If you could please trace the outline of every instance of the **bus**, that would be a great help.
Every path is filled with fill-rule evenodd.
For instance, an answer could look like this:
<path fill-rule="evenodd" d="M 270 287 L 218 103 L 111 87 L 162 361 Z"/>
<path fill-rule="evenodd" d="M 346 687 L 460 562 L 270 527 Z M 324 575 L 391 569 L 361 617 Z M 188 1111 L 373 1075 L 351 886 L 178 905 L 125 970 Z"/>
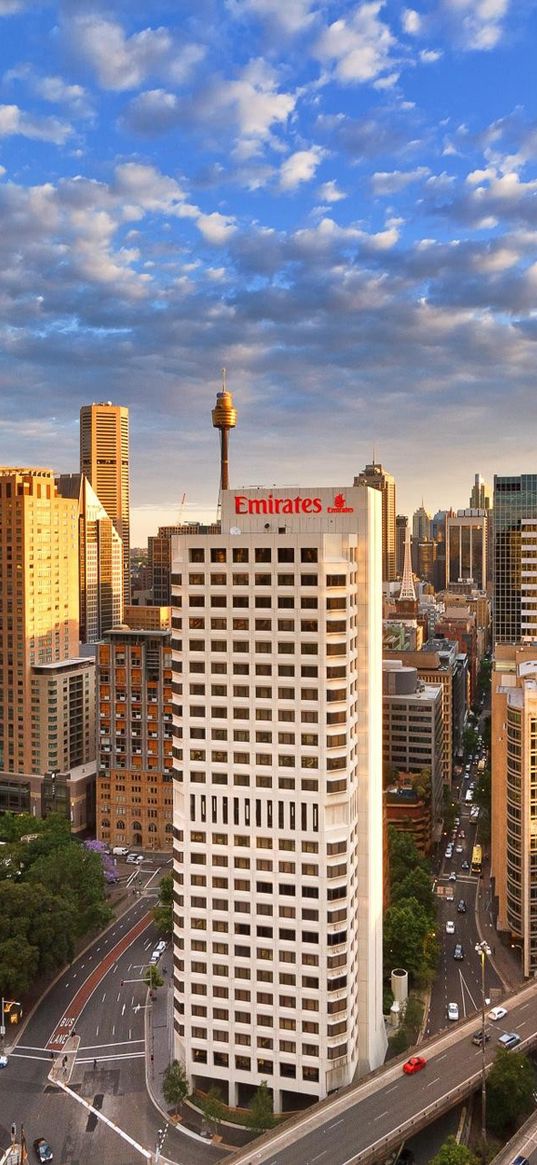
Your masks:
<path fill-rule="evenodd" d="M 482 866 L 482 847 L 479 845 L 474 845 L 472 853 L 471 872 L 480 875 Z"/>

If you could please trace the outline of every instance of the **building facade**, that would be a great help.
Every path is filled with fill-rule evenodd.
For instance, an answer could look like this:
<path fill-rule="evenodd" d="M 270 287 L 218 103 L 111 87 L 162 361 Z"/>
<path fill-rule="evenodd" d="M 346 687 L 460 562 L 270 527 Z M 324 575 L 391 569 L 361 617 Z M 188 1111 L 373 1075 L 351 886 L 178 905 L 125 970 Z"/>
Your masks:
<path fill-rule="evenodd" d="M 494 624 L 493 637 L 495 643 L 519 643 L 522 639 L 522 621 L 521 616 L 523 591 L 527 597 L 525 607 L 529 611 L 530 584 L 534 573 L 537 582 L 537 572 L 533 571 L 534 558 L 529 553 L 534 521 L 537 517 L 537 474 L 494 478 L 494 595 L 493 614 Z M 522 578 L 522 546 L 524 528 L 527 533 L 524 582 Z"/>
<path fill-rule="evenodd" d="M 32 774 L 35 761 L 32 737 L 32 666 L 60 662 L 77 656 L 79 644 L 78 542 L 78 510 L 76 502 L 59 497 L 52 470 L 45 469 L 1 467 L 0 472 L 0 744 L 0 772 Z"/>
<path fill-rule="evenodd" d="M 127 407 L 113 405 L 110 401 L 83 406 L 80 411 L 80 471 L 87 479 L 109 518 L 111 518 L 122 543 L 123 568 L 123 601 L 130 604 L 130 512 L 129 489 L 129 417 Z"/>
<path fill-rule="evenodd" d="M 246 1102 L 264 1078 L 270 1082 L 276 1110 L 292 1109 L 306 1097 L 316 1100 L 383 1062 L 386 1045 L 382 1008 L 381 505 L 377 490 L 305 490 L 293 497 L 282 491 L 223 491 L 221 534 L 177 537 L 173 547 L 174 786 L 175 964 L 175 1048 L 194 1087 L 217 1086 L 230 1104 Z"/>
<path fill-rule="evenodd" d="M 446 527 L 447 544 L 446 565 L 446 580 L 445 584 L 447 588 L 454 584 L 464 584 L 469 590 L 474 589 L 485 592 L 487 584 L 488 530 L 489 515 L 486 511 L 466 510 L 459 510 L 455 516 L 448 516 Z"/>
<path fill-rule="evenodd" d="M 369 465 L 354 478 L 354 486 L 367 485 L 379 491 L 382 499 L 382 578 L 384 582 L 394 581 L 397 577 L 396 554 L 396 487 L 394 477 L 379 463 L 373 463 Z"/>
<path fill-rule="evenodd" d="M 95 660 L 86 658 L 33 666 L 31 684 L 32 715 L 31 724 L 32 750 L 32 773 L 65 772 L 80 766 L 91 765 L 94 774 L 96 749 L 95 730 Z"/>
<path fill-rule="evenodd" d="M 433 825 L 443 820 L 443 761 L 444 757 L 443 736 L 442 687 L 438 685 L 425 684 L 419 679 L 416 667 L 404 667 L 399 661 L 383 661 L 383 757 L 385 778 L 395 773 L 408 773 L 419 774 L 428 772 L 430 781 L 430 815 Z"/>
<path fill-rule="evenodd" d="M 496 646 L 492 683 L 492 840 L 491 873 L 498 902 L 497 929 L 506 931 L 521 949 L 523 971 L 526 977 L 537 975 L 537 658 L 536 645 L 513 645 L 501 644 Z"/>
<path fill-rule="evenodd" d="M 203 526 L 198 523 L 159 527 L 157 535 L 148 537 L 148 558 L 149 582 L 152 603 L 157 606 L 171 606 L 171 598 L 172 538 L 177 535 L 182 535 L 186 533 L 217 533 L 219 528 L 218 524 Z"/>
<path fill-rule="evenodd" d="M 111 519 L 86 478 L 80 474 L 60 475 L 57 480 L 60 495 L 77 499 L 79 510 L 79 535 L 80 643 L 97 643 L 106 630 L 121 623 L 123 608 L 123 552 L 122 543 Z"/>
<path fill-rule="evenodd" d="M 167 630 L 140 630 L 122 626 L 106 633 L 98 648 L 97 662 L 98 714 L 97 837 L 110 845 L 123 844 L 162 852 L 172 847 L 172 709 L 171 632 Z"/>

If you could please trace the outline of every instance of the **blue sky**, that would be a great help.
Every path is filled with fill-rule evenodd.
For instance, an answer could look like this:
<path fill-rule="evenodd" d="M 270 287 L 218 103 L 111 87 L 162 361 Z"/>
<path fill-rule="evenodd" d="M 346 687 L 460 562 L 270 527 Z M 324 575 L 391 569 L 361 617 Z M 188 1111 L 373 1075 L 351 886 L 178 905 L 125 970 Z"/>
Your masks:
<path fill-rule="evenodd" d="M 162 522 L 173 520 L 184 494 L 183 518 L 207 516 L 214 507 L 218 483 L 217 442 L 209 417 L 224 365 L 240 416 L 232 441 L 231 484 L 349 484 L 373 453 L 398 479 L 398 511 L 466 505 L 474 473 L 534 471 L 537 334 L 537 9 L 536 0 L 435 0 L 411 4 L 333 0 L 107 0 L 107 4 L 83 0 L 0 0 L 0 461 L 77 470 L 79 405 L 107 398 L 131 408 L 133 542 L 141 542 Z"/>

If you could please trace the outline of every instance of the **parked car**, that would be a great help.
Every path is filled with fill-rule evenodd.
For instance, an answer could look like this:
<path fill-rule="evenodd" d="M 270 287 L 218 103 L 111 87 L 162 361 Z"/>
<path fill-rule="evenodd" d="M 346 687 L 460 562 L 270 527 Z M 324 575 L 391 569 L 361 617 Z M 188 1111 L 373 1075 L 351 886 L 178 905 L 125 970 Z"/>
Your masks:
<path fill-rule="evenodd" d="M 137 855 L 133 853 L 127 853 L 126 860 L 127 864 L 132 864 L 137 863 L 138 859 L 138 855 Z"/>
<path fill-rule="evenodd" d="M 426 1060 L 421 1056 L 412 1056 L 403 1065 L 403 1072 L 406 1074 L 413 1074 L 425 1068 L 426 1064 Z"/>
<path fill-rule="evenodd" d="M 116 856 L 126 857 L 129 852 L 128 847 L 122 846 L 114 846 L 112 849 L 112 854 Z"/>

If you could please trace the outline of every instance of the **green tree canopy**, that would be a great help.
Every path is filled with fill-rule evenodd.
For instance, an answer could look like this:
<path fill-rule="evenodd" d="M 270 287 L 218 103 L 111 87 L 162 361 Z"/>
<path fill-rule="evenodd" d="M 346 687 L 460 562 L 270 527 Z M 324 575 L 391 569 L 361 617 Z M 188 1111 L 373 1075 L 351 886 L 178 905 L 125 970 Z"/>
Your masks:
<path fill-rule="evenodd" d="M 487 1081 L 487 1124 L 494 1133 L 500 1135 L 513 1129 L 521 1118 L 526 1117 L 534 1108 L 533 1095 L 537 1086 L 536 1072 L 529 1058 L 524 1053 L 518 1053 L 500 1048 L 497 1053 Z"/>
<path fill-rule="evenodd" d="M 430 1165 L 478 1165 L 478 1159 L 472 1151 L 464 1145 L 457 1143 L 455 1136 L 450 1136 L 433 1159 L 431 1159 Z"/>
<path fill-rule="evenodd" d="M 274 1127 L 276 1122 L 273 1113 L 273 1103 L 272 1098 L 267 1081 L 262 1081 L 255 1093 L 253 1097 L 249 1108 L 246 1122 L 249 1128 L 256 1131 L 263 1131 Z"/>
<path fill-rule="evenodd" d="M 153 911 L 153 918 L 161 934 L 166 935 L 171 935 L 173 930 L 173 877 L 171 873 L 163 875 L 159 887 L 159 900 L 158 904 Z"/>
<path fill-rule="evenodd" d="M 70 839 L 62 844 L 54 844 L 54 836 L 31 843 L 32 860 L 25 877 L 28 883 L 38 883 L 50 892 L 59 896 L 72 907 L 75 913 L 75 936 L 81 936 L 105 924 L 112 915 L 105 903 L 105 885 L 101 857 Z M 51 848 L 43 848 L 36 857 L 34 847 L 38 847 L 46 840 L 51 843 Z"/>
<path fill-rule="evenodd" d="M 398 903 L 402 900 L 410 898 L 416 899 L 430 918 L 435 918 L 435 903 L 430 874 L 422 868 L 418 867 L 407 872 L 401 881 L 394 885 L 392 892 L 392 905 Z"/>
<path fill-rule="evenodd" d="M 412 837 L 409 833 L 401 832 L 390 826 L 388 833 L 389 839 L 390 881 L 392 891 L 410 871 L 417 868 L 428 870 L 428 863 L 419 853 Z"/>
<path fill-rule="evenodd" d="M 436 956 L 436 946 L 434 934 L 431 930 L 431 919 L 420 903 L 414 897 L 401 901 L 388 908 L 384 917 L 384 965 L 387 972 L 394 967 L 403 967 L 416 978 L 430 970 L 432 961 Z M 431 950 L 431 937 L 433 941 Z"/>
<path fill-rule="evenodd" d="M 5 979 L 0 976 L 0 988 L 8 993 L 15 989 L 9 968 L 10 952 L 14 943 L 21 953 L 22 976 L 18 988 L 19 993 L 26 991 L 30 984 L 25 982 L 25 976 L 51 971 L 62 965 L 72 957 L 75 916 L 73 908 L 61 897 L 50 893 L 41 886 L 4 881 L 0 883 L 0 953 L 7 952 L 4 968 Z"/>
<path fill-rule="evenodd" d="M 177 1060 L 173 1060 L 171 1064 L 166 1068 L 163 1078 L 163 1093 L 166 1103 L 175 1107 L 176 1115 L 180 1104 L 188 1096 L 189 1092 L 188 1080 L 186 1074 L 183 1064 Z"/>
<path fill-rule="evenodd" d="M 226 1114 L 226 1108 L 221 1099 L 219 1091 L 216 1087 L 211 1087 L 202 1102 L 200 1106 L 207 1121 L 216 1131 Z"/>

